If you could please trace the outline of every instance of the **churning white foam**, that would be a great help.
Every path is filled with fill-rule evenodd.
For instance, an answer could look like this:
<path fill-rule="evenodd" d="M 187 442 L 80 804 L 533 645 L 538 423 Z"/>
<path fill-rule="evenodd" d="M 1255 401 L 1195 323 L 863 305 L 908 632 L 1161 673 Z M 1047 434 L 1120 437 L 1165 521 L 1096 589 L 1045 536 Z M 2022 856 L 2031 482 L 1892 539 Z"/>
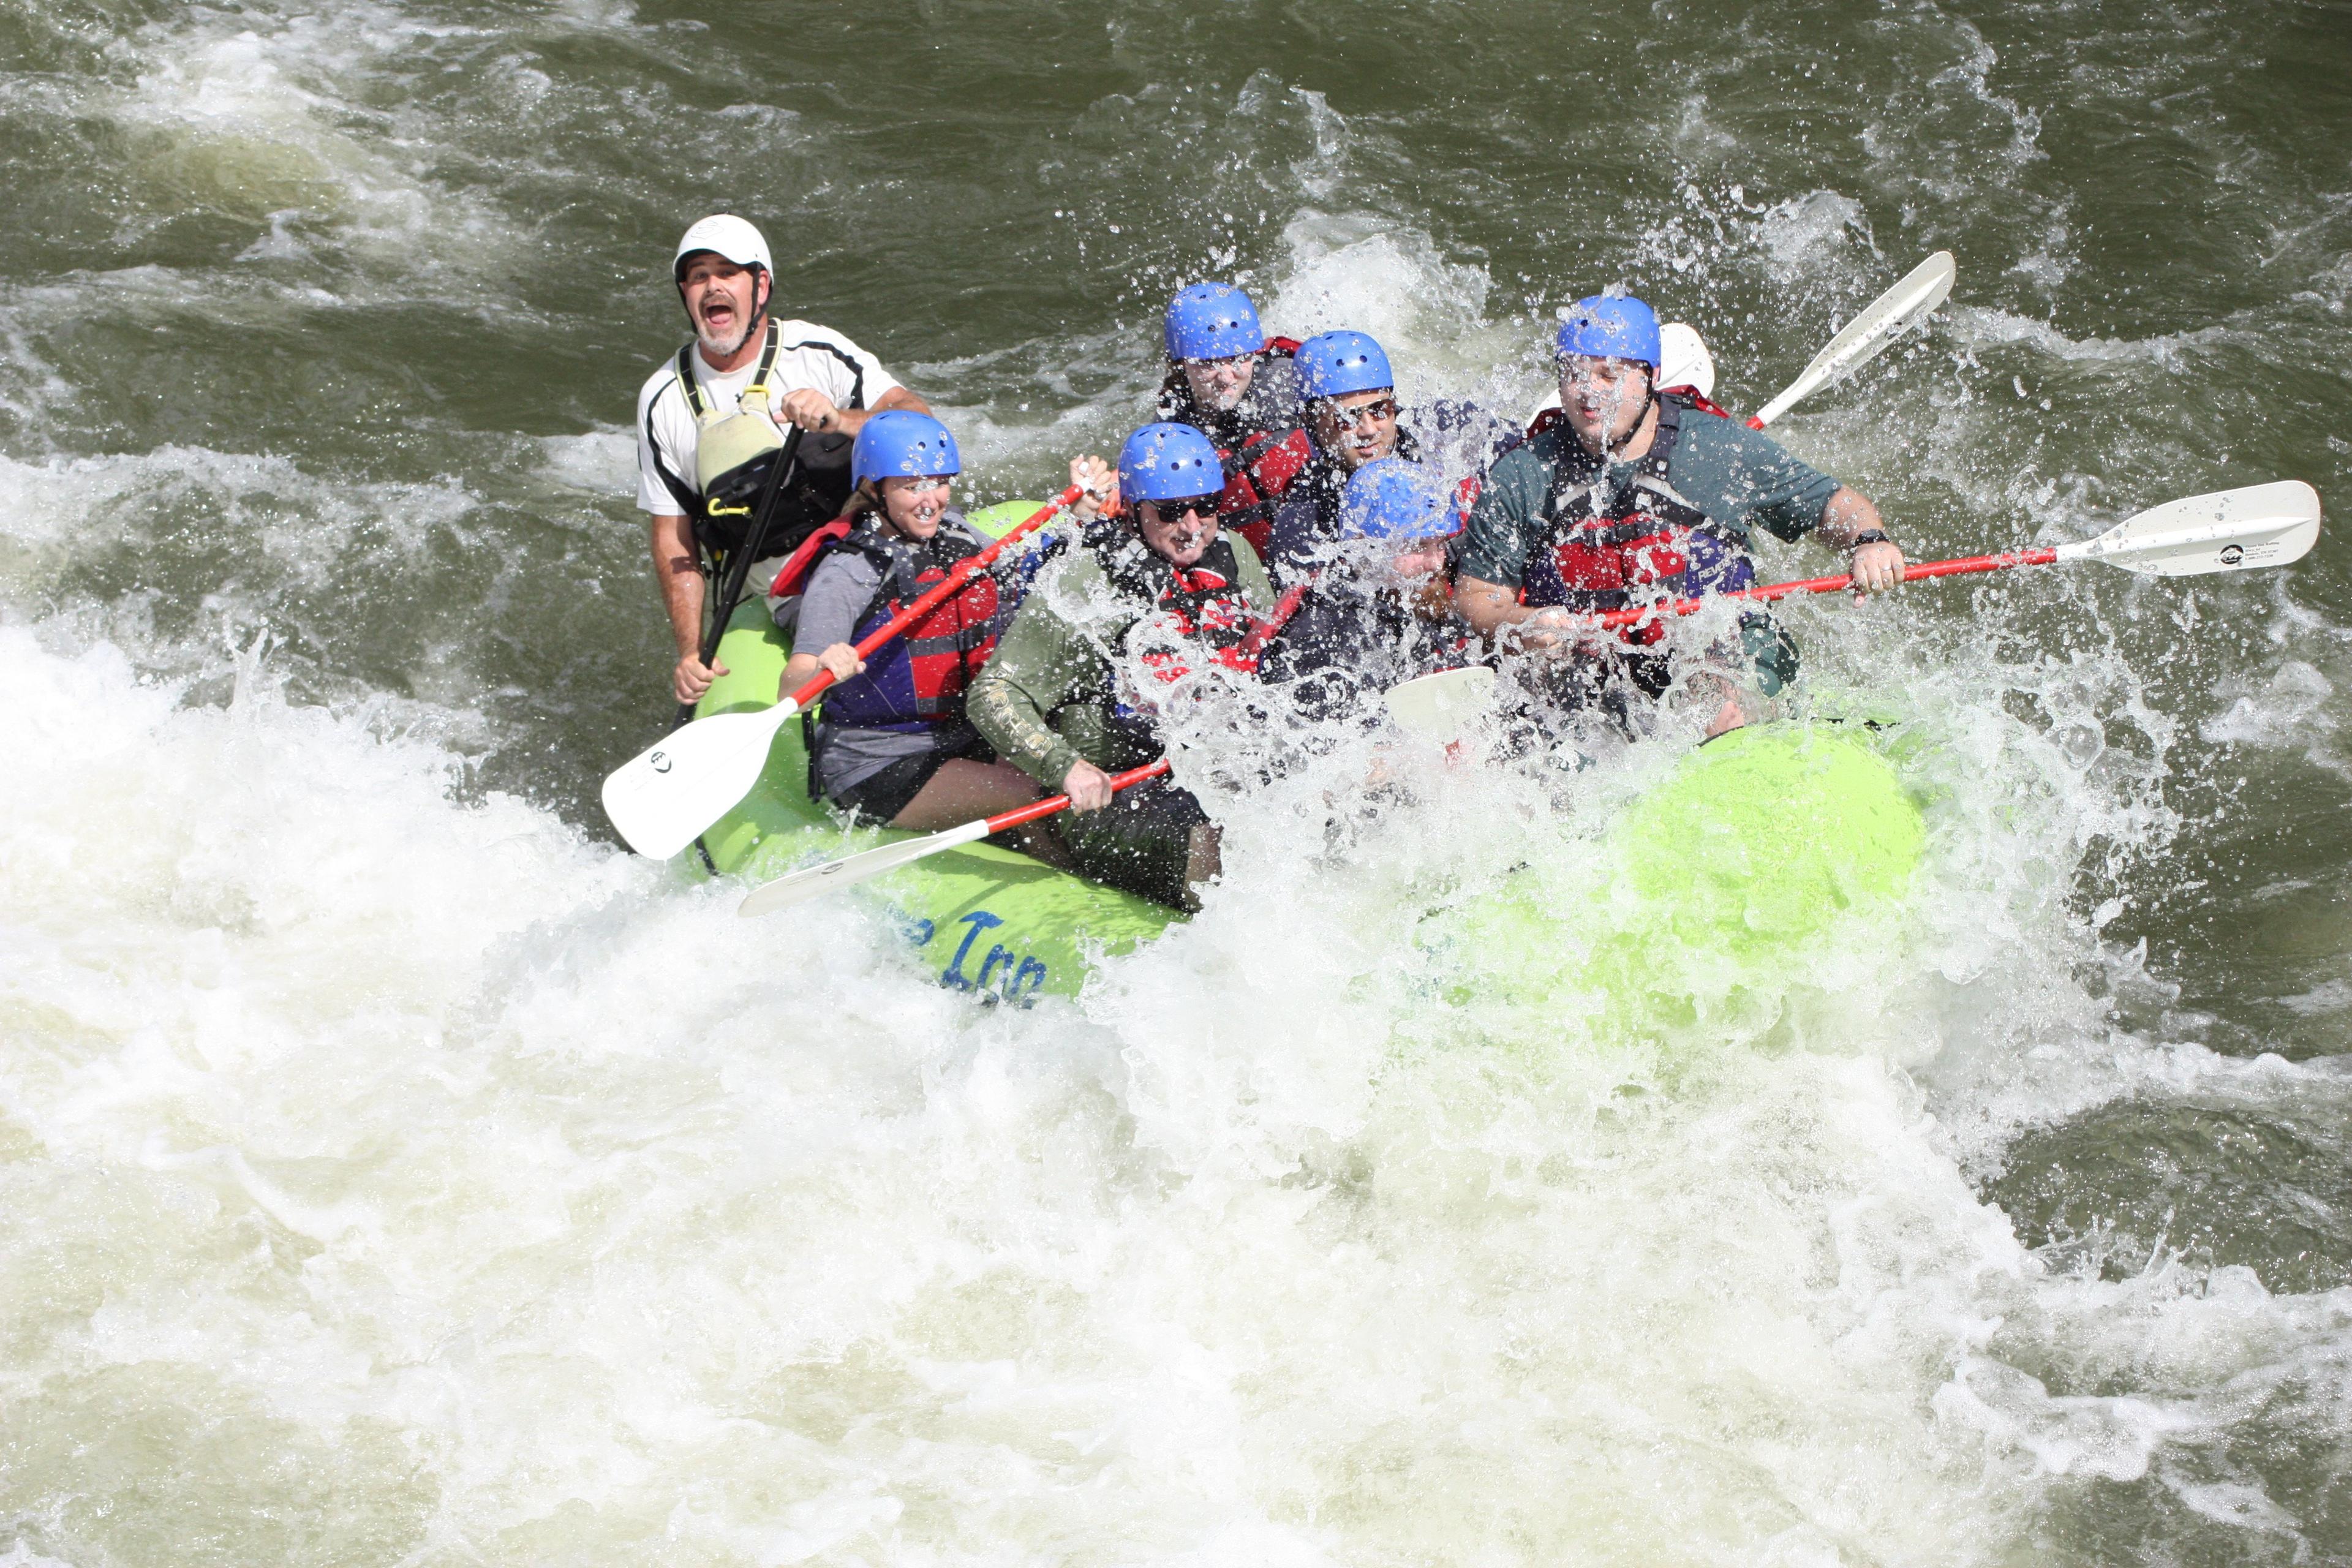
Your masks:
<path fill-rule="evenodd" d="M 2051 1276 L 1969 1185 L 1959 1146 L 2011 1079 L 1908 1075 L 1967 1052 L 2066 1058 L 2116 1093 L 2162 1061 L 2261 1093 L 2281 1072 L 2084 1039 L 2090 1009 L 2010 982 L 2000 961 L 2053 939 L 2047 889 L 2003 881 L 2010 909 L 1972 896 L 1989 801 L 1929 803 L 1935 897 L 1964 903 L 1873 957 L 1801 976 L 1813 999 L 1761 1031 L 1614 1041 L 1570 1016 L 1533 1037 L 1473 1027 L 1409 963 L 1411 881 L 1487 875 L 1533 794 L 1433 768 L 1423 799 L 1354 845 L 1238 831 L 1233 877 L 1201 920 L 1105 972 L 1082 1001 L 989 1012 L 927 985 L 858 900 L 741 923 L 731 890 L 683 885 L 507 796 L 454 805 L 455 758 L 328 709 L 289 707 L 254 662 L 226 708 L 190 707 L 112 647 L 22 624 L 0 629 L 0 704 L 22 737 L 1 801 L 0 1159 L 16 1487 L 62 1501 L 19 1527 L 24 1548 L 81 1562 L 108 1534 L 80 1444 L 101 1405 L 173 1458 L 106 1458 L 107 1476 L 255 1561 L 284 1555 L 269 1510 L 304 1513 L 312 1552 L 349 1560 L 377 1541 L 514 1560 L 599 1553 L 751 1559 L 1033 1562 L 1043 1542 L 1083 1561 L 1349 1563 L 1509 1541 L 1552 1561 L 1633 1553 L 1706 1562 L 1996 1561 L 2031 1524 L 2053 1478 L 2140 1475 L 2210 1435 L 2246 1375 L 2285 1377 L 2342 1332 L 2346 1306 L 2165 1269 L 2119 1286 Z M 1908 765 L 1931 789 L 1964 792 L 1969 765 L 2068 767 L 2056 741 L 1969 739 Z M 2056 1396 L 2019 1364 L 2105 1367 L 2115 1396 Z M 1273 788 L 1268 811 L 1308 816 L 1339 764 Z M 2193 1493 L 2251 1529 L 2290 1529 L 2263 1497 Z"/>

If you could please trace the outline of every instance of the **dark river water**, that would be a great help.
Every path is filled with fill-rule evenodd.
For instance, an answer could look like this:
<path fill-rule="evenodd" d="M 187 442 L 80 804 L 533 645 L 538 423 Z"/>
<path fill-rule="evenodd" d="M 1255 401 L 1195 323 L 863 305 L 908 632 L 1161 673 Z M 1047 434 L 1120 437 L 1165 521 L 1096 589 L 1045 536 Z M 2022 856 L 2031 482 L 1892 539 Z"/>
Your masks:
<path fill-rule="evenodd" d="M 1413 4 L 250 4 L 0 0 L 0 1563 L 2201 1563 L 2352 1562 L 2352 560 L 2331 536 L 2292 569 L 2168 583 L 2085 564 L 1793 606 L 1811 705 L 1888 721 L 1930 845 L 1912 909 L 1792 975 L 1771 1014 L 1629 1041 L 1579 1017 L 1505 1026 L 1395 978 L 1382 933 L 1404 883 L 1237 823 L 1227 885 L 1190 929 L 1103 972 L 1080 1001 L 988 1013 L 928 987 L 856 900 L 750 928 L 729 898 L 622 853 L 594 805 L 597 781 L 665 722 L 667 649 L 634 500 L 633 397 L 683 334 L 668 257 L 688 221 L 723 208 L 764 226 L 784 307 L 868 346 L 958 431 L 972 500 L 1035 493 L 1145 416 L 1167 295 L 1202 276 L 1238 280 L 1281 333 L 1356 326 L 1389 346 L 1407 404 L 1533 405 L 1558 306 L 1622 283 L 1706 334 L 1727 405 L 1760 406 L 1853 311 L 1933 250 L 1955 253 L 1958 287 L 1929 328 L 1783 421 L 1788 446 L 1874 498 L 1916 559 L 2075 539 L 2175 497 L 2288 478 L 2352 499 L 2352 3 Z M 1399 864 L 1443 860 L 1446 824 L 1391 825 Z M 1826 571 L 1818 549 L 1772 546 L 1770 576 Z"/>

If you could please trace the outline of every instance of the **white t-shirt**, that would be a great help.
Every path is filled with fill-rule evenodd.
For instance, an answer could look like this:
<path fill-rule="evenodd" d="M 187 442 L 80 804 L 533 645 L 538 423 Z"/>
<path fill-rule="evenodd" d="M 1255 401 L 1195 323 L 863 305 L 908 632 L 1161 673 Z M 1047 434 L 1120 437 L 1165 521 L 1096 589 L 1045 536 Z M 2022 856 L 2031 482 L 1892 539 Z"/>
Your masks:
<path fill-rule="evenodd" d="M 772 415 L 780 412 L 785 395 L 814 388 L 841 408 L 870 408 L 887 392 L 900 385 L 872 355 L 841 333 L 801 321 L 780 321 L 780 350 L 770 383 Z M 699 495 L 695 456 L 698 431 L 694 413 L 676 377 L 677 355 L 662 362 L 643 385 L 636 404 L 640 479 L 637 505 L 648 513 L 678 514 L 686 510 L 664 480 L 664 470 L 690 494 Z M 712 370 L 698 349 L 688 356 L 698 384 L 714 409 L 731 414 L 758 368 L 756 356 L 737 372 L 722 374 Z M 852 444 L 847 437 L 811 435 L 803 439 L 801 458 L 804 468 L 845 468 Z M 779 427 L 789 434 L 791 423 L 778 417 Z"/>

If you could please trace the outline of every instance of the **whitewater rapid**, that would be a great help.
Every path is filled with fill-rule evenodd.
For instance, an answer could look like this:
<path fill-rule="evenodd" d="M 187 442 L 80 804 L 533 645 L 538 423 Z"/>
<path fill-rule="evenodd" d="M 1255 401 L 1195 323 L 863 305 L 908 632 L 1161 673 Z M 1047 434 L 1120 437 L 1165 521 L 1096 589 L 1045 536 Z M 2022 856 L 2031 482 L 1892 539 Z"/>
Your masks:
<path fill-rule="evenodd" d="M 1292 897 L 1307 865 L 1244 868 L 1195 925 L 1105 972 L 1080 1003 L 988 1010 L 926 984 L 887 921 L 854 900 L 750 925 L 725 888 L 685 884 L 509 795 L 465 796 L 461 759 L 369 710 L 289 705 L 261 649 L 224 656 L 230 699 L 192 707 L 107 642 L 18 624 L 0 632 L 0 695 L 34 743 L 14 771 L 0 861 L 10 892 L 5 1120 L 12 1484 L 51 1497 L 43 1535 L 75 1537 L 130 1486 L 253 1559 L 360 1560 L 391 1541 L 516 1561 L 599 1552 L 707 1561 L 1033 1560 L 1345 1563 L 1431 1550 L 1469 1520 L 1537 1554 L 1737 1562 L 1960 1561 L 2031 1523 L 2053 1479 L 2158 1477 L 2186 1507 L 2252 1531 L 2289 1528 L 2210 1460 L 2233 1419 L 2341 1367 L 2352 1292 L 2274 1298 L 2243 1268 L 2197 1274 L 2159 1258 L 2120 1283 L 2053 1273 L 1968 1179 L 2018 1119 L 2155 1084 L 2207 1096 L 2344 1100 L 2346 1074 L 2117 1037 L 2061 972 L 2019 968 L 2020 948 L 2088 934 L 2052 910 L 2053 879 L 2012 879 L 2007 912 L 1982 900 L 1796 976 L 1762 1036 L 1493 1034 L 1476 1006 L 1439 1008 L 1346 895 Z M 1937 882 L 1957 898 L 1993 856 L 1977 800 L 1929 810 Z M 2114 1394 L 2051 1396 L 2049 1369 L 2095 1373 Z M 122 1439 L 92 1450 L 83 1414 L 108 1407 Z"/>
<path fill-rule="evenodd" d="M 539 8 L 247 5 L 116 16 L 5 5 L 14 232 L 0 249 L 0 1564 L 302 1563 L 1840 1564 L 2339 1560 L 2352 1340 L 2339 852 L 2352 638 L 2322 550 L 2296 574 L 2177 585 L 2056 574 L 1788 610 L 1809 661 L 1800 720 L 1873 721 L 1924 813 L 1929 847 L 1902 912 L 1761 978 L 1687 959 L 1695 1022 L 1523 1012 L 1448 994 L 1415 920 L 1550 834 L 1565 864 L 1601 873 L 1608 814 L 1672 763 L 1675 742 L 1569 777 L 1423 775 L 1417 807 L 1360 816 L 1361 776 L 1297 769 L 1231 816 L 1227 878 L 1202 915 L 1064 999 L 989 1009 L 932 985 L 886 914 L 857 898 L 742 922 L 740 892 L 624 855 L 595 816 L 594 782 L 663 721 L 665 647 L 629 489 L 628 394 L 678 329 L 661 281 L 670 236 L 705 206 L 742 205 L 792 240 L 793 289 L 934 398 L 967 449 L 966 500 L 1038 492 L 1075 451 L 1112 449 L 1155 385 L 1160 302 L 1207 269 L 1242 280 L 1276 331 L 1370 330 L 1400 364 L 1406 404 L 1527 408 L 1557 304 L 1625 276 L 1708 331 L 1734 406 L 1760 404 L 1849 311 L 1933 247 L 1959 249 L 1962 284 L 1931 331 L 1789 424 L 1792 447 L 1882 500 L 1919 556 L 2076 538 L 2176 493 L 2328 471 L 2347 288 L 2336 165 L 2230 115 L 2252 68 L 2192 78 L 2245 16 L 2056 17 L 2074 52 L 1928 5 L 1861 19 L 1673 6 L 1633 23 L 1484 13 L 1442 49 L 1233 8 L 1236 52 L 1185 6 L 1005 17 L 810 6 L 786 47 L 750 22 L 585 0 Z M 2163 198 L 2146 149 L 2204 172 L 2192 242 L 2116 261 Z M 1558 114 L 1605 100 L 1640 133 L 1562 149 Z M 2184 302 L 2144 282 L 2169 267 L 2223 280 Z M 1811 575 L 1819 554 L 1766 545 L 1767 577 Z M 2259 100 L 2278 137 L 2340 132 Z M 1485 425 L 1435 446 L 1466 468 Z M 1594 916 L 1566 910 L 1559 966 Z"/>

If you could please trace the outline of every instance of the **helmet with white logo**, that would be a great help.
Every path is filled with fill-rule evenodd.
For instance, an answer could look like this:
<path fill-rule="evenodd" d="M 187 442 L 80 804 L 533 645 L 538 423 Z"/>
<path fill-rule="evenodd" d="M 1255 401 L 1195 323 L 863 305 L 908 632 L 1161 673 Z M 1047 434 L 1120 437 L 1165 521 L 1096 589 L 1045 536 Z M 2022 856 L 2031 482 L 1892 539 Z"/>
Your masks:
<path fill-rule="evenodd" d="M 1157 502 L 1185 500 L 1220 493 L 1226 481 L 1217 450 L 1201 432 L 1188 425 L 1163 422 L 1146 425 L 1129 435 L 1122 448 L 1118 463 L 1121 494 L 1129 500 Z"/>
<path fill-rule="evenodd" d="M 1562 356 L 1575 355 L 1619 359 L 1644 363 L 1654 373 L 1662 363 L 1661 328 L 1654 310 L 1646 302 L 1630 296 L 1594 296 L 1577 301 L 1569 310 L 1556 336 L 1557 353 Z"/>

